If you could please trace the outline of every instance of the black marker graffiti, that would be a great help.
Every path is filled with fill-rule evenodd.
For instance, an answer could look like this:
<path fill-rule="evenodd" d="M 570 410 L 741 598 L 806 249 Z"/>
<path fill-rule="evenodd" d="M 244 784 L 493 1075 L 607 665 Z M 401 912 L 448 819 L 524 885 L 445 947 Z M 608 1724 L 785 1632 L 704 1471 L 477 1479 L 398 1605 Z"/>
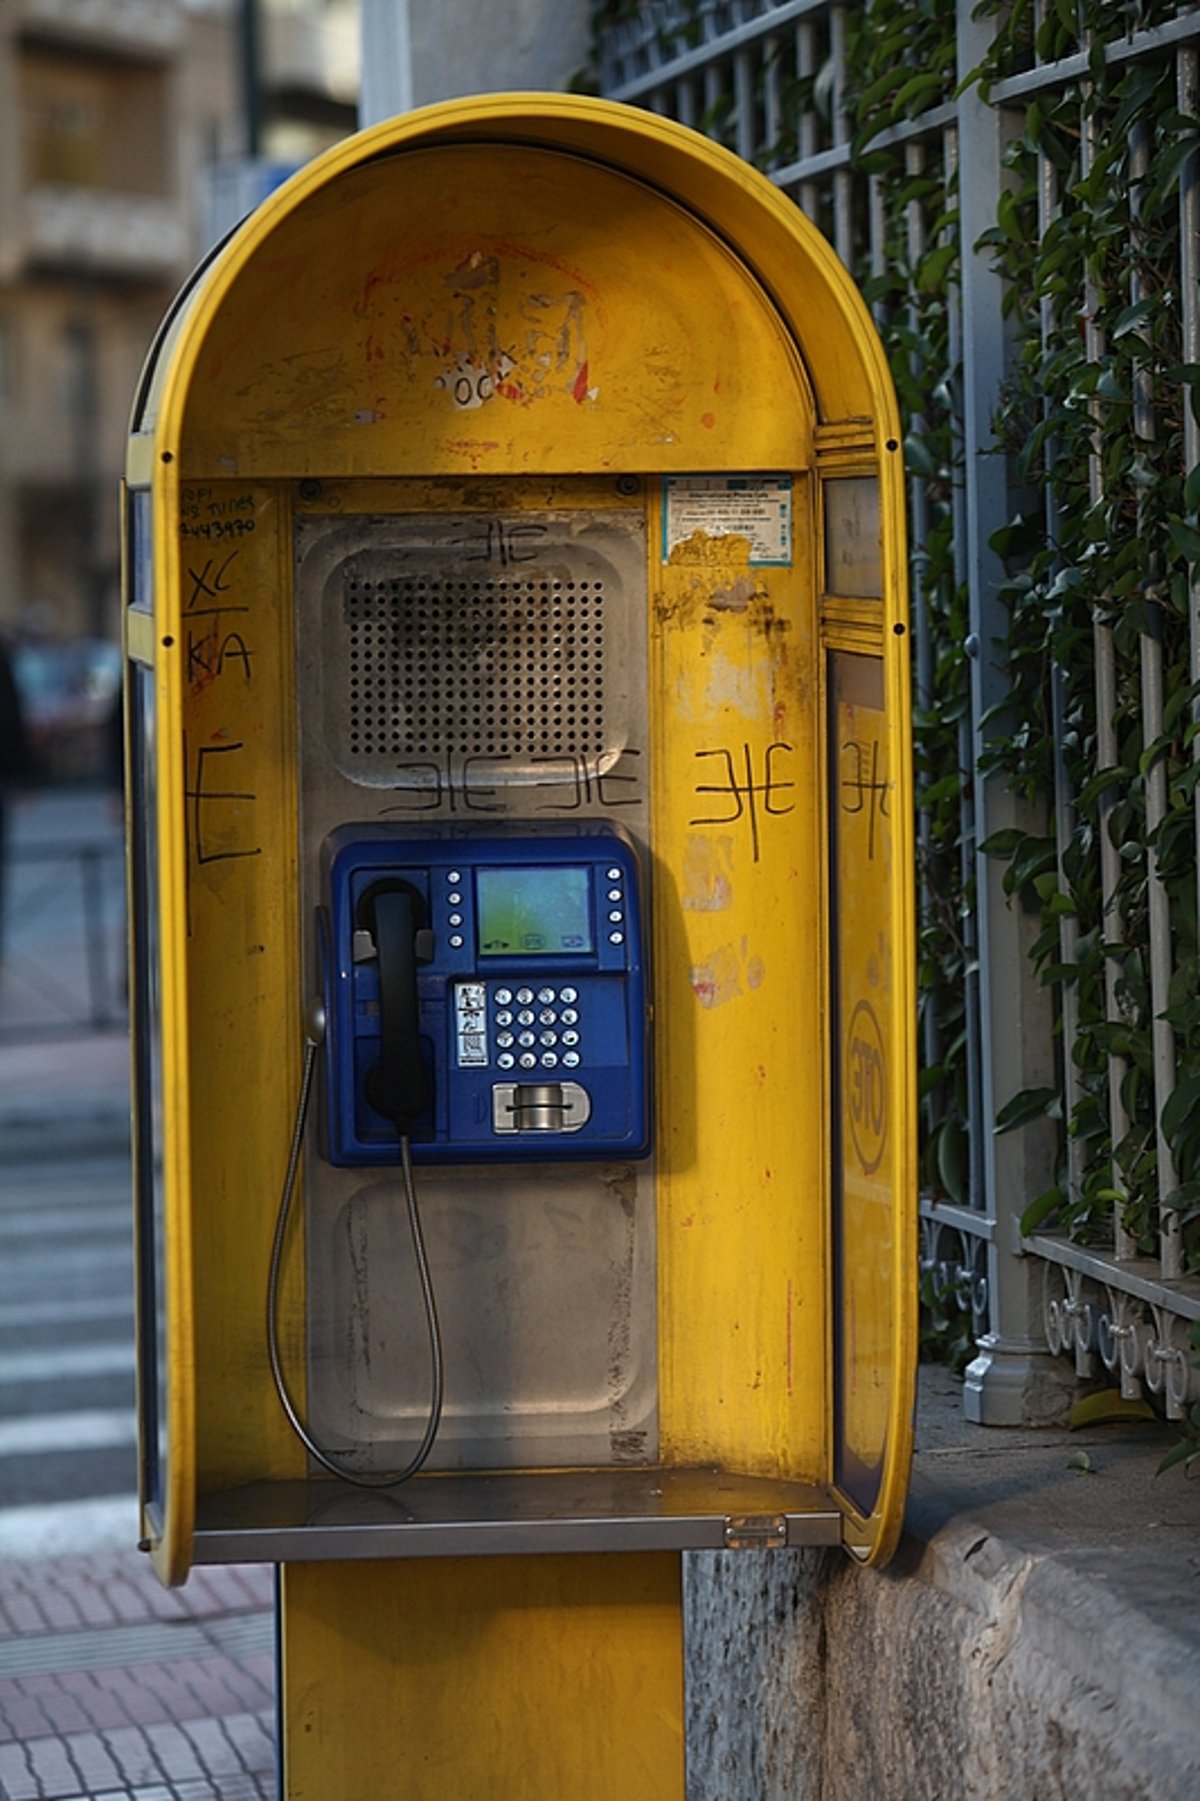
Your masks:
<path fill-rule="evenodd" d="M 868 861 L 875 857 L 877 820 L 889 818 L 889 785 L 881 770 L 881 745 L 878 739 L 867 741 L 852 739 L 842 745 L 844 771 L 841 784 L 841 808 L 843 812 L 854 815 L 868 811 Z"/>
<path fill-rule="evenodd" d="M 234 549 L 218 564 L 210 557 L 199 570 L 189 566 L 186 578 L 193 584 L 185 611 L 190 618 L 225 612 L 247 613 L 250 609 L 247 605 L 239 605 L 222 599 L 232 588 L 229 572 L 239 553 Z M 201 601 L 212 601 L 213 605 L 201 605 Z"/>
<path fill-rule="evenodd" d="M 480 521 L 478 530 L 452 541 L 454 547 L 465 552 L 463 561 L 491 563 L 503 568 L 536 561 L 543 541 L 548 533 L 548 526 L 536 523 L 516 523 L 494 518 Z"/>
<path fill-rule="evenodd" d="M 216 626 L 198 636 L 189 628 L 187 635 L 187 679 L 194 692 L 201 692 L 223 674 L 227 663 L 239 663 L 246 683 L 252 680 L 251 652 L 240 632 L 234 631 L 222 635 Z"/>
<path fill-rule="evenodd" d="M 522 759 L 503 754 L 449 755 L 443 761 L 421 760 L 398 765 L 391 782 L 397 797 L 385 811 L 391 813 L 478 813 L 501 814 L 511 810 L 507 795 L 512 791 L 514 774 L 535 766 L 541 773 L 529 787 L 557 793 L 557 797 L 538 800 L 535 811 L 564 814 L 595 806 L 608 809 L 638 805 L 642 797 L 641 771 L 626 764 L 641 757 L 639 749 L 625 748 L 616 762 L 601 768 L 599 757 L 565 754 Z"/>
<path fill-rule="evenodd" d="M 247 813 L 255 806 L 258 797 L 254 791 L 210 786 L 210 778 L 215 775 L 213 759 L 235 755 L 247 749 L 243 742 L 199 747 L 192 762 L 186 731 L 183 735 L 185 782 L 185 829 L 187 856 L 187 929 L 190 937 L 192 928 L 190 897 L 193 870 L 213 864 L 256 857 L 262 855 L 262 845 L 235 841 Z M 223 813 L 214 823 L 210 811 L 215 807 L 235 807 L 235 814 Z"/>
<path fill-rule="evenodd" d="M 696 758 L 723 758 L 727 778 L 721 782 L 696 784 L 693 791 L 696 795 L 723 795 L 731 802 L 731 810 L 719 816 L 699 816 L 688 821 L 693 826 L 728 825 L 745 818 L 749 824 L 754 862 L 760 858 L 760 811 L 767 816 L 782 816 L 794 811 L 794 800 L 783 805 L 777 804 L 777 797 L 784 791 L 794 789 L 795 783 L 776 774 L 775 762 L 778 757 L 793 754 L 794 746 L 782 741 L 775 741 L 763 751 L 761 774 L 756 780 L 754 768 L 754 755 L 748 741 L 742 744 L 743 776 L 737 771 L 733 752 L 726 748 L 696 751 Z"/>

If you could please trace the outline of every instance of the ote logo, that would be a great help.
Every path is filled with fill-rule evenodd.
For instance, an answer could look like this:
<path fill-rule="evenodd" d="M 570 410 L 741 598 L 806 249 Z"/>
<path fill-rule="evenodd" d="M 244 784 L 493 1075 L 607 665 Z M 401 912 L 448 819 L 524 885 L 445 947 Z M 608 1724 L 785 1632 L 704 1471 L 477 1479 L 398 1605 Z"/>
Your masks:
<path fill-rule="evenodd" d="M 887 1105 L 886 1060 L 881 1030 L 873 1008 L 866 1000 L 860 1000 L 853 1011 L 846 1040 L 845 1103 L 851 1136 L 864 1174 L 871 1175 L 882 1161 L 887 1135 Z"/>

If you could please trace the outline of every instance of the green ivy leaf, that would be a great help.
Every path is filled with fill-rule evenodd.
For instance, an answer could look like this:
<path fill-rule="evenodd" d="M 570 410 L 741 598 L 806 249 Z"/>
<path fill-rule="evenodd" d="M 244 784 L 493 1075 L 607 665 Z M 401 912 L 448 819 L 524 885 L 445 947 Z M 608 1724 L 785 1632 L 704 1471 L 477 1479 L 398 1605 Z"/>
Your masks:
<path fill-rule="evenodd" d="M 1013 1096 L 998 1110 L 994 1129 L 997 1134 L 1001 1134 L 1037 1118 L 1053 1115 L 1056 1107 L 1061 1111 L 1059 1090 L 1052 1087 L 1034 1087 L 1022 1090 Z"/>

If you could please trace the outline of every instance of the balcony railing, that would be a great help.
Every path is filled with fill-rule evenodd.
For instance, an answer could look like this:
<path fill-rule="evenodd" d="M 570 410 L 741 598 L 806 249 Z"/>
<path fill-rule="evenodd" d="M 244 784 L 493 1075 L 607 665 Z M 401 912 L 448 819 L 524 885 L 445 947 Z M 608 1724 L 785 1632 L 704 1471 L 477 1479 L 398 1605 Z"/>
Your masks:
<path fill-rule="evenodd" d="M 27 265 L 82 271 L 108 277 L 173 282 L 185 274 L 189 259 L 188 235 L 179 207 L 173 200 L 90 188 L 44 185 L 30 188 L 24 200 L 22 260 Z"/>

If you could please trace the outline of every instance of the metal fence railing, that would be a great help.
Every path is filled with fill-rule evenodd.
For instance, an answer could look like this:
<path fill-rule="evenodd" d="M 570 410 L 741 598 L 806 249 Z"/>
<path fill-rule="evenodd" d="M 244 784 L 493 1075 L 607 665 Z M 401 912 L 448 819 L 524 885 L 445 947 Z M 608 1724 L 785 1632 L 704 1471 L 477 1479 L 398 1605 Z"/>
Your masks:
<path fill-rule="evenodd" d="M 927 922 L 955 890 L 962 1016 L 952 1028 L 926 1007 L 922 1056 L 931 1072 L 955 1056 L 962 1157 L 943 1157 L 922 1198 L 925 1268 L 972 1321 L 978 1349 L 967 1373 L 967 1413 L 988 1424 L 1051 1417 L 1078 1375 L 1112 1373 L 1128 1396 L 1148 1390 L 1178 1419 L 1200 1392 L 1187 1332 L 1200 1315 L 1200 1281 L 1184 1267 L 1180 1174 L 1161 1122 L 1177 1096 L 1178 989 L 1196 933 L 1196 888 L 1168 887 L 1157 859 L 1166 817 L 1163 618 L 1154 591 L 1118 617 L 1110 593 L 1087 593 L 1078 559 L 1050 567 L 1048 609 L 1069 590 L 1086 621 L 1077 662 L 1056 662 L 1046 686 L 1051 792 L 1030 793 L 995 754 L 996 723 L 1010 703 L 1011 570 L 1001 547 L 1020 504 L 1045 555 L 1090 513 L 1138 538 L 1143 511 L 1122 523 L 1110 497 L 1114 441 L 1122 432 L 1139 455 L 1174 458 L 1181 479 L 1200 466 L 1200 427 L 1190 383 L 1200 369 L 1200 154 L 1188 151 L 1196 114 L 1200 7 L 1157 0 L 1137 8 L 977 5 L 836 4 L 831 0 L 646 0 L 601 29 L 600 90 L 702 129 L 762 168 L 821 227 L 869 294 L 890 352 L 908 422 L 916 706 L 932 719 L 951 680 L 961 685 L 957 724 L 945 706 L 940 728 L 957 768 L 954 871 L 928 805 L 919 824 L 921 897 Z M 1129 139 L 1106 167 L 1128 206 L 1128 241 L 1083 256 L 1023 295 L 1019 248 L 1023 233 L 1032 259 L 1087 202 L 1100 136 L 1110 152 L 1113 132 Z M 1058 478 L 1050 398 L 1040 416 L 1002 423 L 1020 367 L 1052 371 L 1077 339 L 1082 416 L 1094 440 L 1078 490 Z M 1151 276 L 1138 248 L 1138 208 L 1156 175 L 1143 110 L 1097 104 L 1098 83 L 1135 69 L 1181 141 L 1166 146 L 1178 208 L 1154 244 Z M 1137 333 L 1151 314 L 1174 348 L 1153 380 L 1135 373 L 1129 407 L 1103 407 L 1112 365 L 1100 320 Z M 853 52 L 856 32 L 900 30 L 899 73 L 876 79 L 896 104 L 865 133 Z M 1108 949 L 1106 1018 L 1082 1020 L 1085 925 L 1071 883 L 1077 854 L 1100 898 L 1095 931 Z M 1056 954 L 1045 949 L 1045 914 L 1014 896 L 1011 868 L 979 846 L 1020 840 L 1048 845 L 1038 896 L 1059 918 Z M 1113 769 L 1133 757 L 1129 788 L 1145 829 L 1136 903 L 1121 900 L 1132 851 L 1111 824 L 1123 791 Z M 1139 1118 L 1156 1193 L 1135 1222 L 1119 1164 L 1140 1155 Z M 1048 1223 L 1079 1218 L 1103 1155 L 1111 1199 L 1074 1236 Z M 1020 497 L 1018 429 L 1040 442 L 1042 479 Z M 1120 1043 L 1136 1013 L 1148 1047 L 1132 1077 Z M 1200 685 L 1200 594 L 1191 590 L 1190 681 Z M 1009 1132 L 996 1130 L 1016 1096 L 1047 1097 Z M 1051 1194 L 1062 1206 L 1031 1225 L 1030 1204 Z M 1078 829 L 1089 793 L 1100 819 L 1092 837 Z M 1105 1045 L 1106 1078 L 1080 1069 Z M 1164 408 L 1163 382 L 1179 390 Z"/>

